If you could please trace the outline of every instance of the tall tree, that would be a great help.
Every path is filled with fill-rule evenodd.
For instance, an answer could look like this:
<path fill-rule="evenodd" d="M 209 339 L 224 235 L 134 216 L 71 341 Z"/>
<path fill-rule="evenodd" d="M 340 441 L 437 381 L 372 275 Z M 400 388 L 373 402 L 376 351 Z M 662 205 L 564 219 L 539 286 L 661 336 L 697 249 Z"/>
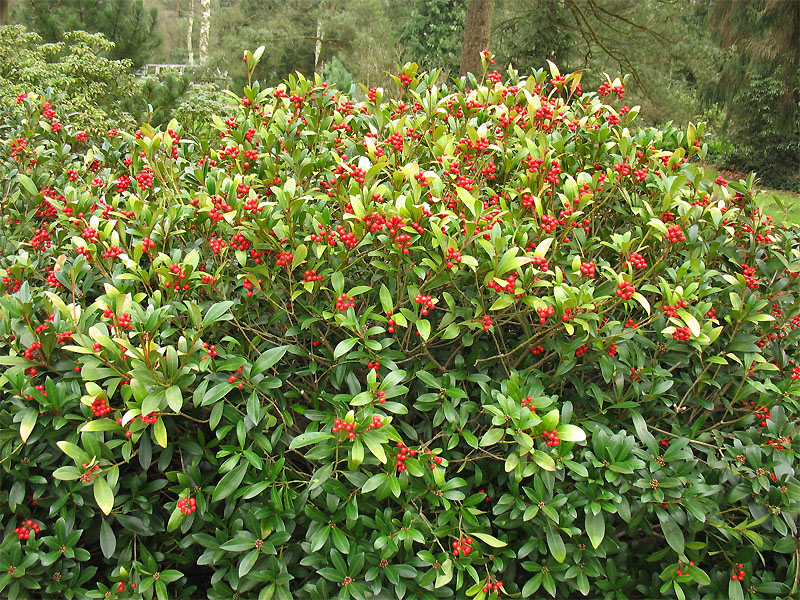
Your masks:
<path fill-rule="evenodd" d="M 494 0 L 469 0 L 464 25 L 460 70 L 460 75 L 464 76 L 468 73 L 480 73 L 482 66 L 480 52 L 489 48 L 494 10 Z"/>
<path fill-rule="evenodd" d="M 188 15 L 187 37 L 186 37 L 188 57 L 188 62 L 190 65 L 194 65 L 193 34 L 194 24 L 195 0 L 190 0 L 190 7 Z"/>
<path fill-rule="evenodd" d="M 201 16 L 200 27 L 199 50 L 199 60 L 200 64 L 206 64 L 208 61 L 208 55 L 211 20 L 211 0 L 201 0 Z"/>
<path fill-rule="evenodd" d="M 413 0 L 408 18 L 403 20 L 399 33 L 410 61 L 416 62 L 424 69 L 429 70 L 441 68 L 454 73 L 458 72 L 460 61 L 466 4 L 465 0 Z"/>
<path fill-rule="evenodd" d="M 138 66 L 148 61 L 154 49 L 160 45 L 161 40 L 155 31 L 157 16 L 157 8 L 145 9 L 143 0 L 49 0 L 45 2 L 41 0 L 24 0 L 15 12 L 15 19 L 19 18 L 21 22 L 41 35 L 46 42 L 60 41 L 65 31 L 81 30 L 93 33 L 102 33 L 115 44 L 110 56 L 115 59 L 127 58 L 131 60 L 134 66 Z"/>
<path fill-rule="evenodd" d="M 0 25 L 5 25 L 9 24 L 10 20 L 10 0 L 0 0 Z"/>

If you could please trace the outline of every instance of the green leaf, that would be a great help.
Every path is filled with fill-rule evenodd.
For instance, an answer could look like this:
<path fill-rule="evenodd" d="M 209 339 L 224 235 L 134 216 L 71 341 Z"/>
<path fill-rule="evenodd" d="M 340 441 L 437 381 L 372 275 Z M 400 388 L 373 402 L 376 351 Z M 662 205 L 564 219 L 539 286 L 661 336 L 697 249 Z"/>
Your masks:
<path fill-rule="evenodd" d="M 729 579 L 728 584 L 728 600 L 744 600 L 743 590 L 739 581 L 737 580 Z"/>
<path fill-rule="evenodd" d="M 83 472 L 76 467 L 72 466 L 64 466 L 57 469 L 53 472 L 53 477 L 60 480 L 66 480 L 66 481 L 79 479 Z"/>
<path fill-rule="evenodd" d="M 667 542 L 672 549 L 679 554 L 683 554 L 685 549 L 685 542 L 683 533 L 681 529 L 674 519 L 671 518 L 667 512 L 659 512 L 658 516 L 661 526 L 662 532 L 665 537 Z"/>
<path fill-rule="evenodd" d="M 99 419 L 94 419 L 86 423 L 78 429 L 80 433 L 89 432 L 112 431 L 119 431 L 122 427 L 113 419 L 109 419 L 97 418 Z"/>
<path fill-rule="evenodd" d="M 94 496 L 98 506 L 103 513 L 107 515 L 110 513 L 114 505 L 114 497 L 112 489 L 103 476 L 97 476 L 94 481 L 93 488 Z"/>
<path fill-rule="evenodd" d="M 532 452 L 530 456 L 535 463 L 541 468 L 548 471 L 555 471 L 555 462 L 553 458 L 548 454 L 542 451 L 537 449 Z"/>
<path fill-rule="evenodd" d="M 372 436 L 368 433 L 362 436 L 362 438 L 364 443 L 370 451 L 381 463 L 386 464 L 387 462 L 387 458 L 382 444 Z"/>
<path fill-rule="evenodd" d="M 393 309 L 393 302 L 389 291 L 385 284 L 381 284 L 379 295 L 382 309 L 385 313 Z"/>
<path fill-rule="evenodd" d="M 257 549 L 254 549 L 244 557 L 239 564 L 238 572 L 240 578 L 246 576 L 250 571 L 253 567 L 257 561 L 260 553 Z"/>
<path fill-rule="evenodd" d="M 514 297 L 509 294 L 503 294 L 490 306 L 489 310 L 494 311 L 501 310 L 508 307 L 512 305 L 514 301 Z"/>
<path fill-rule="evenodd" d="M 251 378 L 264 372 L 278 363 L 282 359 L 289 347 L 288 345 L 284 345 L 268 349 L 260 355 L 254 364 L 251 370 Z"/>
<path fill-rule="evenodd" d="M 560 534 L 551 527 L 548 527 L 546 535 L 547 543 L 550 553 L 557 562 L 563 563 L 566 557 L 566 548 Z"/>
<path fill-rule="evenodd" d="M 20 426 L 20 435 L 23 442 L 27 441 L 34 428 L 38 418 L 38 411 L 33 408 L 28 408 L 26 410 Z"/>
<path fill-rule="evenodd" d="M 489 534 L 481 533 L 470 533 L 471 536 L 479 539 L 490 546 L 494 548 L 499 548 L 504 547 L 508 544 L 502 541 L 495 537 Z"/>
<path fill-rule="evenodd" d="M 173 510 L 170 516 L 167 526 L 167 531 L 170 532 L 175 531 L 182 524 L 186 517 L 186 514 L 184 513 L 176 506 Z"/>
<path fill-rule="evenodd" d="M 38 195 L 39 191 L 36 186 L 32 179 L 26 175 L 20 173 L 16 176 L 19 182 L 31 195 Z"/>
<path fill-rule="evenodd" d="M 585 523 L 586 532 L 594 549 L 597 549 L 602 542 L 605 531 L 605 523 L 602 511 L 595 515 L 589 508 L 589 505 L 586 506 Z"/>
<path fill-rule="evenodd" d="M 163 419 L 159 417 L 153 426 L 153 430 L 152 430 L 154 439 L 159 446 L 166 448 L 168 440 L 166 429 Z"/>
<path fill-rule="evenodd" d="M 337 296 L 342 294 L 344 287 L 344 277 L 341 271 L 337 271 L 332 274 L 330 279 L 333 286 L 334 287 L 334 291 Z"/>
<path fill-rule="evenodd" d="M 382 472 L 376 474 L 371 477 L 362 485 L 360 489 L 361 493 L 368 493 L 376 489 L 385 482 L 388 477 L 386 473 Z"/>
<path fill-rule="evenodd" d="M 100 545 L 103 555 L 107 558 L 111 558 L 115 551 L 116 547 L 116 538 L 112 529 L 107 519 L 102 519 L 100 531 Z"/>
<path fill-rule="evenodd" d="M 504 436 L 506 430 L 498 428 L 494 428 L 487 431 L 483 436 L 480 442 L 480 446 L 490 446 L 495 444 L 501 440 Z"/>
<path fill-rule="evenodd" d="M 429 321 L 425 319 L 421 319 L 416 322 L 416 327 L 419 333 L 421 338 L 425 341 L 429 340 L 431 329 L 431 325 Z"/>
<path fill-rule="evenodd" d="M 168 406 L 175 412 L 180 412 L 183 404 L 183 401 L 181 389 L 177 386 L 174 385 L 166 390 L 165 395 Z"/>
<path fill-rule="evenodd" d="M 570 424 L 566 424 L 557 427 L 558 436 L 560 440 L 568 442 L 581 442 L 586 440 L 586 434 L 581 428 Z"/>
<path fill-rule="evenodd" d="M 233 317 L 230 315 L 225 315 L 224 319 L 222 317 L 231 307 L 235 303 L 232 301 L 225 301 L 217 303 L 210 306 L 203 319 L 203 327 L 205 328 L 212 324 L 221 320 L 228 320 Z"/>
<path fill-rule="evenodd" d="M 244 462 L 223 477 L 216 486 L 212 495 L 211 501 L 215 502 L 226 498 L 233 494 L 241 483 L 244 478 L 249 463 Z"/>
<path fill-rule="evenodd" d="M 295 449 L 319 442 L 323 440 L 330 439 L 334 437 L 332 434 L 324 432 L 306 432 L 295 437 L 290 444 L 290 449 Z"/>
<path fill-rule="evenodd" d="M 358 342 L 358 338 L 355 337 L 342 340 L 337 345 L 334 350 L 333 357 L 335 360 L 339 358 L 351 350 Z"/>
<path fill-rule="evenodd" d="M 448 584 L 452 580 L 453 574 L 453 567 L 452 560 L 448 558 L 441 566 L 442 571 L 437 575 L 435 583 L 435 588 L 440 588 Z"/>
<path fill-rule="evenodd" d="M 73 443 L 64 440 L 57 442 L 57 446 L 67 455 L 79 464 L 88 463 L 89 459 L 88 455 L 80 447 Z"/>

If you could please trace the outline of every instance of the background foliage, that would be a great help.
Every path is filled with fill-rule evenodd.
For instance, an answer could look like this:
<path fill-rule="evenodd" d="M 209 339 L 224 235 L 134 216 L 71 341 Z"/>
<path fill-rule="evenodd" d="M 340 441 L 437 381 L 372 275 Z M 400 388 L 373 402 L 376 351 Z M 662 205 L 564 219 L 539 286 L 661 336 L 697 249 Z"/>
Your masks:
<path fill-rule="evenodd" d="M 32 92 L 4 116 L 0 164 L 2 195 L 0 331 L 0 503 L 0 591 L 5 597 L 236 598 L 424 598 L 516 596 L 730 598 L 795 597 L 798 589 L 798 333 L 799 229 L 771 223 L 754 202 L 754 179 L 710 182 L 701 165 L 707 152 L 703 126 L 638 127 L 624 80 L 608 78 L 596 88 L 552 65 L 529 76 L 495 71 L 489 55 L 484 78 L 446 82 L 407 63 L 393 79 L 394 95 L 374 87 L 358 102 L 320 80 L 297 75 L 274 87 L 251 83 L 230 113 L 210 118 L 214 135 L 192 136 L 177 122 L 86 137 L 59 102 Z M 252 77 L 264 47 L 242 61 Z"/>

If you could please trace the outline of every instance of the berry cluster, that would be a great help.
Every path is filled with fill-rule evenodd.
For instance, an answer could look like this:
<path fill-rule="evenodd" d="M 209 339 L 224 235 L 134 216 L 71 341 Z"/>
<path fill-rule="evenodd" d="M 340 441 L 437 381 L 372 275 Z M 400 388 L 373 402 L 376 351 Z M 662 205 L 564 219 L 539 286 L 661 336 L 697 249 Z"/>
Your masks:
<path fill-rule="evenodd" d="M 96 417 L 102 417 L 110 413 L 112 409 L 108 405 L 105 399 L 98 398 L 94 400 L 91 406 L 92 413 Z"/>
<path fill-rule="evenodd" d="M 384 404 L 386 401 L 385 396 L 386 392 L 384 390 L 380 390 L 375 393 L 375 395 L 377 400 L 379 404 Z"/>
<path fill-rule="evenodd" d="M 673 333 L 673 339 L 679 341 L 688 341 L 691 337 L 691 332 L 689 328 L 684 326 L 684 327 L 675 328 L 677 329 Z"/>
<path fill-rule="evenodd" d="M 446 264 L 447 268 L 453 268 L 455 263 L 459 263 L 463 260 L 460 252 L 453 248 L 448 248 L 446 252 L 446 258 L 447 260 Z"/>
<path fill-rule="evenodd" d="M 539 316 L 539 320 L 540 324 L 545 324 L 548 317 L 552 316 L 554 313 L 554 308 L 550 306 L 541 307 L 536 310 Z"/>
<path fill-rule="evenodd" d="M 397 445 L 398 451 L 395 457 L 397 461 L 396 466 L 398 472 L 404 472 L 407 468 L 405 462 L 409 456 L 414 456 L 417 454 L 416 450 L 407 447 L 402 442 L 398 442 Z"/>
<path fill-rule="evenodd" d="M 15 532 L 20 540 L 26 540 L 31 536 L 31 532 L 38 533 L 40 532 L 40 526 L 31 520 L 27 520 L 22 522 L 20 526 L 14 529 L 14 534 Z"/>
<path fill-rule="evenodd" d="M 671 305 L 663 304 L 662 308 L 667 316 L 672 317 L 677 317 L 677 312 L 678 310 L 687 306 L 686 302 L 683 300 L 679 300 L 675 305 Z"/>
<path fill-rule="evenodd" d="M 755 417 L 760 420 L 760 425 L 765 427 L 767 425 L 766 420 L 771 417 L 771 410 L 764 405 L 760 405 L 756 410 Z"/>
<path fill-rule="evenodd" d="M 389 333 L 394 333 L 395 329 L 395 321 L 392 317 L 393 315 L 393 311 L 389 309 L 386 313 L 388 318 L 387 321 L 387 326 L 388 324 L 387 331 Z"/>
<path fill-rule="evenodd" d="M 561 440 L 558 436 L 557 430 L 555 429 L 549 431 L 545 431 L 543 434 L 546 440 L 546 445 L 549 447 L 555 447 L 559 445 Z"/>
<path fill-rule="evenodd" d="M 685 575 L 689 575 L 688 571 L 682 571 L 679 567 L 676 571 L 676 575 L 679 576 Z M 695 564 L 693 561 L 689 561 L 689 566 L 695 566 Z"/>
<path fill-rule="evenodd" d="M 503 582 L 498 580 L 493 583 L 488 581 L 481 590 L 486 594 L 493 592 L 498 594 L 502 588 Z"/>
<path fill-rule="evenodd" d="M 483 327 L 484 331 L 489 331 L 492 325 L 492 321 L 490 316 L 488 315 L 484 315 L 483 318 Z"/>
<path fill-rule="evenodd" d="M 743 563 L 738 563 L 731 576 L 731 580 L 743 581 L 745 574 L 746 574 L 743 568 Z"/>
<path fill-rule="evenodd" d="M 544 348 L 540 345 L 536 345 L 538 346 L 532 347 L 530 348 L 530 352 L 535 355 L 539 355 L 543 353 L 544 353 Z"/>
<path fill-rule="evenodd" d="M 443 458 L 439 456 L 433 455 L 432 451 L 427 449 L 426 454 L 431 456 L 432 463 L 430 464 L 430 468 L 431 470 L 435 469 L 435 465 L 437 464 L 441 465 L 443 461 Z"/>
<path fill-rule="evenodd" d="M 686 241 L 686 238 L 684 232 L 678 224 L 669 226 L 666 235 L 668 241 L 674 244 L 674 243 Z"/>
<path fill-rule="evenodd" d="M 177 501 L 177 506 L 181 513 L 189 515 L 196 511 L 196 498 L 185 498 Z"/>
<path fill-rule="evenodd" d="M 526 398 L 522 398 L 521 401 L 522 406 L 527 406 L 530 410 L 530 411 L 535 413 L 536 411 L 536 407 L 534 403 L 534 399 L 531 395 Z"/>
<path fill-rule="evenodd" d="M 87 463 L 83 463 L 82 466 L 85 472 L 81 475 L 80 480 L 84 482 L 88 483 L 92 481 L 92 474 L 100 468 L 99 465 L 96 464 L 90 467 Z"/>
<path fill-rule="evenodd" d="M 630 300 L 635 292 L 635 288 L 630 282 L 622 282 L 618 283 L 616 293 L 621 299 L 626 300 Z"/>
<path fill-rule="evenodd" d="M 625 264 L 625 266 L 631 265 L 635 268 L 640 269 L 644 269 L 648 267 L 648 265 L 644 257 L 640 253 L 634 252 L 630 255 L 629 259 Z"/>
<path fill-rule="evenodd" d="M 423 305 L 420 312 L 422 316 L 427 315 L 429 311 L 435 308 L 435 305 L 433 301 L 431 296 L 417 294 L 414 301 L 418 304 Z"/>
<path fill-rule="evenodd" d="M 336 306 L 339 311 L 343 312 L 350 308 L 354 308 L 356 304 L 353 297 L 347 296 L 347 294 L 343 293 L 336 300 Z"/>
<path fill-rule="evenodd" d="M 336 433 L 340 431 L 347 431 L 348 433 L 347 437 L 352 440 L 357 436 L 354 431 L 355 424 L 351 422 L 347 422 L 344 420 L 337 417 L 334 421 L 334 425 L 332 429 L 332 433 Z"/>
<path fill-rule="evenodd" d="M 368 426 L 369 429 L 376 429 L 381 427 L 382 425 L 382 417 L 376 415 L 374 416 L 373 416 L 371 421 Z"/>
<path fill-rule="evenodd" d="M 584 262 L 580 264 L 580 272 L 585 275 L 591 278 L 595 277 L 595 264 L 592 260 L 588 262 Z"/>
<path fill-rule="evenodd" d="M 452 542 L 453 551 L 453 555 L 457 558 L 460 554 L 465 556 L 471 553 L 472 549 L 471 546 L 474 540 L 470 537 L 465 538 L 461 537 L 460 539 Z"/>
<path fill-rule="evenodd" d="M 305 281 L 311 282 L 316 281 L 322 281 L 322 276 L 317 274 L 317 270 L 305 270 L 304 273 Z"/>

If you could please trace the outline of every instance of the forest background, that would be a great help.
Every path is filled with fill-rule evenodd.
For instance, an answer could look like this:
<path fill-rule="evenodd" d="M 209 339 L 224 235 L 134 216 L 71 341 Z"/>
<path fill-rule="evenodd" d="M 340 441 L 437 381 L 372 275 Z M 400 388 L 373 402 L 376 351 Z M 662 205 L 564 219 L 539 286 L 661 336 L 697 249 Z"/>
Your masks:
<path fill-rule="evenodd" d="M 786 191 L 776 201 L 793 202 L 800 191 L 800 1 L 789 0 L 348 0 L 0 0 L 0 23 L 22 25 L 0 36 L 0 100 L 7 100 L 44 82 L 65 93 L 77 110 L 94 107 L 93 121 L 162 123 L 175 116 L 188 125 L 208 123 L 211 114 L 223 112 L 228 99 L 220 89 L 240 89 L 246 81 L 246 65 L 240 60 L 243 49 L 264 45 L 268 48 L 254 76 L 264 84 L 275 85 L 294 72 L 319 73 L 325 80 L 358 97 L 364 94 L 362 86 L 395 89 L 391 77 L 404 62 L 417 62 L 423 70 L 441 69 L 443 76 L 456 76 L 480 66 L 475 48 L 488 47 L 495 55 L 498 70 L 512 66 L 522 73 L 544 67 L 549 59 L 564 71 L 583 70 L 586 90 L 604 81 L 603 74 L 631 74 L 626 89 L 630 106 L 639 105 L 645 123 L 659 125 L 702 120 L 708 122 L 709 161 L 718 168 L 738 172 L 757 171 L 763 186 Z M 97 38 L 71 33 L 77 30 L 102 34 L 114 47 Z M 185 65 L 178 68 L 159 68 L 156 76 L 153 64 Z"/>

